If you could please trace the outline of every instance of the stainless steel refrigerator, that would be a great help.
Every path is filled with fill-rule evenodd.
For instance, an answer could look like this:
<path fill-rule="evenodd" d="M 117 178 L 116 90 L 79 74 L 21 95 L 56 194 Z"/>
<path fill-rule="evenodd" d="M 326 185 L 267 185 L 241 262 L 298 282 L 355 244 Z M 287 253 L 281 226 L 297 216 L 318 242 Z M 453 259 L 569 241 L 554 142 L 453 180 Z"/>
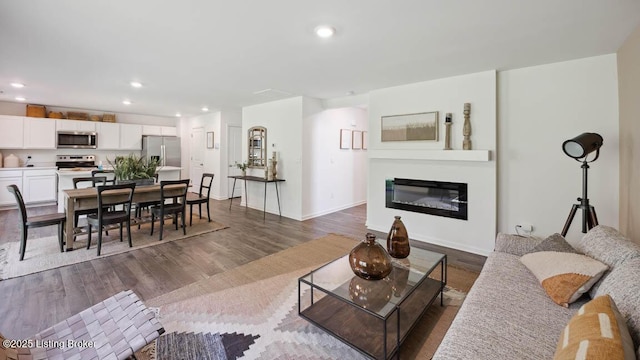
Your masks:
<path fill-rule="evenodd" d="M 181 167 L 181 146 L 179 137 L 171 136 L 158 136 L 144 135 L 142 138 L 142 157 L 149 159 L 161 159 L 161 166 L 170 166 Z"/>

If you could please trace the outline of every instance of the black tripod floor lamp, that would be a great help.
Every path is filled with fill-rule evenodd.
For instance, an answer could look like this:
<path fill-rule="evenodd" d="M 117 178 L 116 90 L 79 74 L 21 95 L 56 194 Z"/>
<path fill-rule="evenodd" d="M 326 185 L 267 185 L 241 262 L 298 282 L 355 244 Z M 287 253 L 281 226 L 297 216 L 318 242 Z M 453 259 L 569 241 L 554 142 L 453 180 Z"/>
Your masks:
<path fill-rule="evenodd" d="M 603 144 L 603 137 L 596 133 L 584 133 L 569 140 L 564 141 L 562 146 L 565 154 L 579 162 L 582 162 L 583 176 L 582 186 L 583 184 L 582 196 L 578 198 L 579 204 L 574 204 L 572 207 L 561 234 L 562 236 L 566 235 L 578 209 L 582 209 L 582 233 L 585 233 L 592 228 L 598 225 L 597 217 L 594 206 L 590 205 L 587 193 L 589 163 L 596 161 L 599 156 L 600 148 Z M 596 151 L 595 157 L 591 160 L 587 160 L 587 156 L 594 151 Z"/>

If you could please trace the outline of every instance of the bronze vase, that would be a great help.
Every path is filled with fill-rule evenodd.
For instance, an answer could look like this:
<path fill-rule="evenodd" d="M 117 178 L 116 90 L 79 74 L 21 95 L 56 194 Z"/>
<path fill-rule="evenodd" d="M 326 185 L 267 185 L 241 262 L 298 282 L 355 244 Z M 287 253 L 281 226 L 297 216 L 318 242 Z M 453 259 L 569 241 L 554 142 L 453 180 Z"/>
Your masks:
<path fill-rule="evenodd" d="M 363 279 L 357 276 L 354 276 L 349 283 L 349 294 L 352 301 L 366 309 L 376 312 L 381 310 L 390 300 L 392 295 L 392 288 L 388 278 L 377 281 L 372 281 Z"/>
<path fill-rule="evenodd" d="M 354 273 L 361 278 L 369 280 L 377 280 L 385 278 L 391 272 L 392 268 L 391 258 L 385 249 L 375 241 L 376 237 L 373 233 L 367 233 L 365 240 L 352 249 L 349 255 L 349 263 Z"/>
<path fill-rule="evenodd" d="M 410 252 L 410 248 L 409 239 L 408 235 L 407 230 L 402 221 L 400 216 L 395 216 L 395 219 L 392 225 L 387 238 L 387 249 L 390 256 L 401 259 L 409 256 Z"/>

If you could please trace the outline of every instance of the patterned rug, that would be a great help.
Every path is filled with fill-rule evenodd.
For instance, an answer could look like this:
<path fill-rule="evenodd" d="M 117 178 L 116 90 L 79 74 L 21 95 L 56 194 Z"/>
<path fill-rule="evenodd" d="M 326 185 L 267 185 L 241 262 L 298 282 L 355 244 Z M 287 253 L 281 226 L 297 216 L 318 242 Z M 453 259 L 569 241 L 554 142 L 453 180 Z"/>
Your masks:
<path fill-rule="evenodd" d="M 192 287 L 190 292 L 197 294 L 189 298 L 183 290 L 177 301 L 155 300 L 156 304 L 160 303 L 159 319 L 168 333 L 138 355 L 138 359 L 338 359 L 365 359 L 362 354 L 298 316 L 298 278 L 316 267 L 315 265 L 253 281 L 243 281 L 237 286 L 223 285 L 224 289 L 202 294 L 203 288 Z M 419 358 L 428 359 L 432 356 L 462 303 L 465 293 L 448 287 L 444 296 L 445 306 L 441 307 L 438 300 L 430 307 L 406 341 L 401 350 L 402 358 Z M 310 248 L 304 244 L 260 260 L 243 266 L 246 273 L 258 272 L 269 273 L 269 265 L 276 265 L 286 258 L 295 256 L 296 252 Z M 449 280 L 459 284 L 473 283 L 477 274 L 450 267 Z M 216 277 L 218 283 L 225 283 L 224 275 Z M 242 268 L 229 271 L 243 273 Z M 239 275 L 228 275 L 226 281 Z M 213 281 L 205 280 L 215 288 Z M 466 278 L 454 281 L 454 277 Z M 154 305 L 153 299 L 146 304 Z M 313 242 L 322 242 L 322 238 Z"/>
<path fill-rule="evenodd" d="M 76 243 L 73 251 L 60 253 L 57 236 L 38 238 L 28 238 L 24 261 L 19 261 L 19 241 L 10 242 L 0 245 L 0 280 L 3 280 L 26 275 L 64 266 L 97 259 L 97 233 L 93 233 L 91 249 L 86 249 L 87 235 L 81 235 L 76 238 Z M 187 226 L 187 233 L 186 237 L 180 227 L 177 232 L 170 219 L 165 221 L 163 240 L 159 242 L 159 223 L 156 222 L 153 236 L 150 235 L 150 223 L 143 224 L 140 229 L 132 225 L 131 232 L 133 247 L 128 246 L 125 229 L 123 242 L 119 242 L 119 229 L 109 230 L 109 236 L 103 235 L 101 258 L 168 242 L 185 239 L 202 234 L 222 230 L 228 227 L 214 221 L 208 222 L 206 218 L 200 219 L 194 215 L 193 226 Z"/>

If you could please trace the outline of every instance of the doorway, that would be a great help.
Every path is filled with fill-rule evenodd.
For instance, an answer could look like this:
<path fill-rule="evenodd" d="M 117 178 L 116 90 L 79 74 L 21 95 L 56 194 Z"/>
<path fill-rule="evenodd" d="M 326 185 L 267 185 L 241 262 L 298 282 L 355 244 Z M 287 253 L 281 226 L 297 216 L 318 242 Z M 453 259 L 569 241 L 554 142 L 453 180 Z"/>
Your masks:
<path fill-rule="evenodd" d="M 228 125 L 228 164 L 230 165 L 229 176 L 237 175 L 241 175 L 241 170 L 236 167 L 235 163 L 243 163 L 242 152 L 242 128 L 239 126 Z M 236 181 L 236 186 L 233 190 L 234 180 L 232 179 L 228 179 L 228 198 L 231 198 L 232 192 L 234 197 L 241 197 L 242 185 L 242 181 Z"/>
<path fill-rule="evenodd" d="M 201 179 L 204 169 L 204 129 L 201 127 L 197 128 L 193 128 L 191 134 L 190 151 L 191 155 L 190 160 L 190 176 L 192 187 L 191 191 L 197 192 L 199 190 Z"/>

